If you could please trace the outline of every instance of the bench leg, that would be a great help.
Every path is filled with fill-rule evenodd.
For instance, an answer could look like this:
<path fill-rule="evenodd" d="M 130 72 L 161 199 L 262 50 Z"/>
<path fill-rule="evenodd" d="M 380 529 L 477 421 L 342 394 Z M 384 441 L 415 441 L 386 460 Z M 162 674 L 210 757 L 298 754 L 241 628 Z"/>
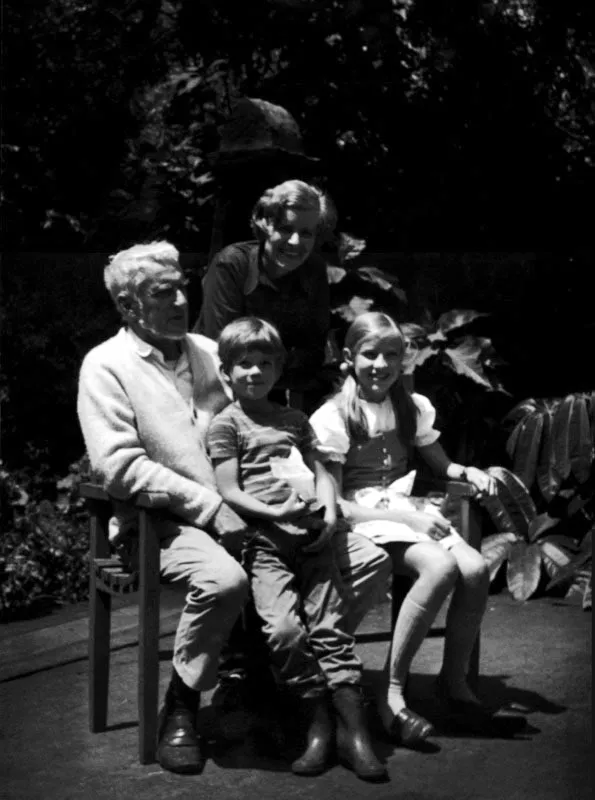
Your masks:
<path fill-rule="evenodd" d="M 92 586 L 90 601 L 91 605 L 89 625 L 89 723 L 90 731 L 94 733 L 104 731 L 107 726 L 107 719 L 110 655 L 111 601 L 111 595 Z"/>
<path fill-rule="evenodd" d="M 140 515 L 140 553 L 139 644 L 139 681 L 138 688 L 139 724 L 139 759 L 142 764 L 154 763 L 156 757 L 159 677 L 159 608 L 160 594 L 159 571 L 159 543 L 156 533 L 149 523 L 147 513 L 143 511 Z"/>

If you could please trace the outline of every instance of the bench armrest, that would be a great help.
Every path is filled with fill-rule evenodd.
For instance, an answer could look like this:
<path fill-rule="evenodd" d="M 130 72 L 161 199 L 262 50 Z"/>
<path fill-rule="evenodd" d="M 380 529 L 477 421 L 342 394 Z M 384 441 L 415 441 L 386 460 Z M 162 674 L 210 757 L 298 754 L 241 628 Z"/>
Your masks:
<path fill-rule="evenodd" d="M 166 492 L 140 492 L 131 498 L 131 502 L 136 506 L 143 509 L 152 509 L 169 507 L 170 497 Z M 80 484 L 79 493 L 84 499 L 97 501 L 110 502 L 112 498 L 99 484 L 88 482 Z"/>
<path fill-rule="evenodd" d="M 424 479 L 415 480 L 413 490 L 413 494 L 424 494 L 430 491 L 441 491 L 453 497 L 474 497 L 477 493 L 476 487 L 472 484 L 465 481 L 452 480 L 448 479 Z"/>

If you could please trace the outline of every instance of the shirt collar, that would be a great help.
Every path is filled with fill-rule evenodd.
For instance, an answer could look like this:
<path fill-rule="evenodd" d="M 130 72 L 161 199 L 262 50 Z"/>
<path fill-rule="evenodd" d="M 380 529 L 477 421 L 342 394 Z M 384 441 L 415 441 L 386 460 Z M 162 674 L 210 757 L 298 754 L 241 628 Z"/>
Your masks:
<path fill-rule="evenodd" d="M 166 363 L 164 355 L 161 351 L 142 339 L 131 329 L 127 326 L 126 331 L 135 349 L 142 358 L 148 358 L 152 356 L 157 359 L 160 363 L 164 364 Z M 181 341 L 182 349 L 182 355 L 186 355 L 186 337 Z"/>
<path fill-rule="evenodd" d="M 259 284 L 268 286 L 278 291 L 280 287 L 261 269 L 260 262 L 262 249 L 263 245 L 256 242 L 254 247 L 249 251 L 248 268 L 248 272 L 244 286 L 244 295 L 247 296 L 254 292 Z M 305 287 L 307 284 L 307 276 L 301 265 L 296 271 L 299 282 Z"/>

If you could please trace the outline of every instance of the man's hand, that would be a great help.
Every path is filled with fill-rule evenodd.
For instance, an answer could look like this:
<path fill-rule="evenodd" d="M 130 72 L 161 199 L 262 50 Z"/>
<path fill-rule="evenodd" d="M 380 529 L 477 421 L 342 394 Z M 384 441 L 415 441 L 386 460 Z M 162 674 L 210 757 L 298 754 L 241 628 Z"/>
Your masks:
<path fill-rule="evenodd" d="M 245 521 L 225 503 L 223 502 L 208 524 L 208 530 L 215 535 L 220 543 L 230 554 L 235 555 L 240 554 L 249 528 Z"/>

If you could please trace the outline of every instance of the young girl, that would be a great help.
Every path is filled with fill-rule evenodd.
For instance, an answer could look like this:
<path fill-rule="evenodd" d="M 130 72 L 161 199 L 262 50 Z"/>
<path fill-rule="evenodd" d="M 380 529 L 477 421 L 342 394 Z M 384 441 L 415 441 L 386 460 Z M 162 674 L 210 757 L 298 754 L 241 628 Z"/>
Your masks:
<path fill-rule="evenodd" d="M 489 729 L 491 718 L 469 686 L 466 677 L 472 651 L 486 606 L 489 578 L 483 557 L 452 530 L 449 521 L 437 512 L 431 514 L 385 502 L 371 508 L 357 502 L 363 489 L 387 489 L 393 481 L 406 474 L 414 447 L 439 477 L 468 480 L 481 492 L 492 494 L 496 489 L 493 479 L 481 470 L 452 463 L 438 442 L 439 432 L 434 429 L 435 411 L 427 397 L 407 391 L 401 379 L 406 344 L 399 328 L 388 315 L 370 311 L 357 317 L 346 334 L 342 368 L 347 375 L 341 389 L 310 417 L 329 471 L 335 482 L 341 510 L 351 524 L 387 549 L 392 558 L 394 573 L 415 579 L 397 618 L 386 668 L 386 693 L 379 702 L 379 714 L 392 740 L 407 746 L 416 746 L 434 732 L 429 722 L 405 706 L 404 689 L 411 662 L 450 591 L 454 591 L 447 618 L 445 646 L 439 688 L 449 712 L 473 731 Z"/>

